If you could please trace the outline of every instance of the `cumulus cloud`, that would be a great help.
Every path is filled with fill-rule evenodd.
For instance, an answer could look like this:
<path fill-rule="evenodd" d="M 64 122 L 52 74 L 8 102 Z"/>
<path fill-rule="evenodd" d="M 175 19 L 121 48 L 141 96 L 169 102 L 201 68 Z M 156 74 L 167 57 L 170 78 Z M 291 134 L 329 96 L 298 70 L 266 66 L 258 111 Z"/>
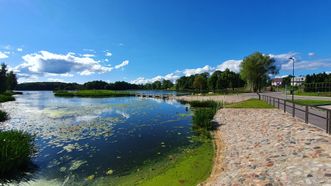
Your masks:
<path fill-rule="evenodd" d="M 62 79 L 56 78 L 47 78 L 48 81 L 53 82 L 66 82 Z"/>
<path fill-rule="evenodd" d="M 307 60 L 300 61 L 296 61 L 294 65 L 295 65 L 295 69 L 306 70 L 312 70 L 320 68 L 331 68 L 331 59 L 324 59 L 322 60 L 306 61 Z M 284 70 L 292 70 L 292 63 L 285 63 L 287 64 L 282 64 L 281 69 Z"/>
<path fill-rule="evenodd" d="M 161 80 L 163 79 L 170 80 L 174 82 L 175 81 L 182 76 L 188 76 L 196 74 L 204 73 L 205 72 L 212 73 L 216 70 L 224 71 L 224 70 L 228 69 L 230 70 L 238 73 L 240 70 L 240 65 L 243 60 L 241 59 L 237 60 L 231 59 L 232 60 L 227 60 L 220 64 L 215 67 L 212 67 L 208 65 L 206 65 L 203 67 L 198 68 L 194 69 L 185 69 L 181 71 L 176 70 L 178 71 L 163 76 L 159 75 L 152 78 L 148 78 L 140 77 L 132 81 L 131 82 L 131 83 L 142 84 L 153 82 L 157 80 Z M 291 57 L 296 57 L 298 61 L 300 58 L 297 53 L 291 52 L 287 53 L 281 54 L 264 54 L 274 59 L 277 67 L 282 70 L 289 70 L 292 63 L 289 59 Z M 326 61 L 314 62 L 309 62 L 309 63 L 304 61 L 296 62 L 297 64 L 298 62 L 298 69 L 305 69 L 325 67 L 330 67 L 331 64 L 330 61 L 324 60 Z"/>
<path fill-rule="evenodd" d="M 216 69 L 219 70 L 223 71 L 227 69 L 231 70 L 229 71 L 237 72 L 237 74 L 240 70 L 240 65 L 242 61 L 243 60 L 228 60 L 222 63 L 223 64 L 218 65 Z"/>
<path fill-rule="evenodd" d="M 6 52 L 1 52 L 0 50 L 0 59 L 3 59 L 8 58 L 8 54 L 7 56 Z"/>
<path fill-rule="evenodd" d="M 191 69 L 185 69 L 183 72 L 185 76 L 190 76 L 196 74 L 198 74 L 206 72 L 210 73 L 211 72 L 215 69 L 209 66 L 210 65 L 205 65 L 205 66 L 201 68 Z"/>
<path fill-rule="evenodd" d="M 27 73 L 42 74 L 50 73 L 51 74 L 57 74 L 78 73 L 81 75 L 90 75 L 96 73 L 104 73 L 112 71 L 112 67 L 103 66 L 96 60 L 90 57 L 86 56 L 80 57 L 75 54 L 70 52 L 66 54 L 57 54 L 46 51 L 39 51 L 41 52 L 24 55 L 22 58 L 24 62 L 15 68 L 19 70 Z"/>
<path fill-rule="evenodd" d="M 23 50 L 23 48 L 17 48 L 18 53 L 19 52 L 22 52 Z"/>
<path fill-rule="evenodd" d="M 128 60 L 124 60 L 123 62 L 115 66 L 115 69 L 119 69 L 124 67 L 128 65 L 129 63 L 129 61 Z"/>
<path fill-rule="evenodd" d="M 110 57 L 112 56 L 112 53 L 111 52 L 107 52 L 106 51 L 105 56 Z"/>
<path fill-rule="evenodd" d="M 93 54 L 83 54 L 82 56 L 89 58 L 96 56 Z"/>

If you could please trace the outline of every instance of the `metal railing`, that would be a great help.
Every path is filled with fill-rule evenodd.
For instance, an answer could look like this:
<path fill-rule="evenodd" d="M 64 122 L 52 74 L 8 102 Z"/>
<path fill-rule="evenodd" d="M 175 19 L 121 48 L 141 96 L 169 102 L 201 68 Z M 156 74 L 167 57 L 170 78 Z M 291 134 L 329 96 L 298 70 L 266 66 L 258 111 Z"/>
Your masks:
<path fill-rule="evenodd" d="M 265 101 L 269 104 L 273 106 L 283 110 L 285 112 L 292 114 L 292 117 L 296 117 L 301 119 L 306 122 L 304 123 L 309 123 L 315 126 L 324 130 L 329 134 L 331 134 L 331 111 L 330 109 L 322 108 L 317 106 L 313 106 L 303 105 L 297 104 L 289 100 L 273 97 L 265 95 L 260 95 L 260 99 Z"/>

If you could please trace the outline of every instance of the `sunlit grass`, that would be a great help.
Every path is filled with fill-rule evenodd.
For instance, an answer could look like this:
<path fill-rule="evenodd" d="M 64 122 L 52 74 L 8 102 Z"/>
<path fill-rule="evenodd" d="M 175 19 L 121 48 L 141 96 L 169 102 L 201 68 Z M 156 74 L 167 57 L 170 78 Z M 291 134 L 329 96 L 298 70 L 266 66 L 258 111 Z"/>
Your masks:
<path fill-rule="evenodd" d="M 273 106 L 268 104 L 267 102 L 257 99 L 248 99 L 250 100 L 246 100 L 241 102 L 229 104 L 225 105 L 226 108 L 274 108 Z"/>

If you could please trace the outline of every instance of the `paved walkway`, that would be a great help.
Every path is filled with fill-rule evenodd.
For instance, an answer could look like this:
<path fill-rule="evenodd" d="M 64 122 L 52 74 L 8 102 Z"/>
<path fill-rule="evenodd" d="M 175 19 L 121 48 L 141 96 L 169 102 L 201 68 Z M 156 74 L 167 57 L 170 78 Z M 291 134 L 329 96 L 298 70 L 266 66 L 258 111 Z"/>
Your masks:
<path fill-rule="evenodd" d="M 240 94 L 222 95 L 212 95 L 200 96 L 196 95 L 180 96 L 174 97 L 178 100 L 191 101 L 203 101 L 210 100 L 219 101 L 223 101 L 227 103 L 231 103 L 238 102 L 246 100 L 253 98 L 258 98 L 258 95 L 255 93 L 240 93 Z"/>
<path fill-rule="evenodd" d="M 298 99 L 313 100 L 324 100 L 331 101 L 331 97 L 314 96 L 302 96 L 294 95 L 294 99 Z M 260 93 L 263 95 L 267 95 L 273 97 L 285 99 L 287 97 L 287 99 L 291 99 L 291 95 L 289 94 L 286 96 L 283 92 L 266 92 L 264 93 Z"/>
<path fill-rule="evenodd" d="M 223 155 L 222 165 L 215 165 L 224 169 L 215 179 L 210 181 L 206 185 L 287 185 L 331 185 L 331 136 L 327 134 L 323 131 L 304 123 L 277 109 L 222 109 L 217 113 L 216 118 L 221 125 L 219 129 L 224 147 L 219 149 Z"/>

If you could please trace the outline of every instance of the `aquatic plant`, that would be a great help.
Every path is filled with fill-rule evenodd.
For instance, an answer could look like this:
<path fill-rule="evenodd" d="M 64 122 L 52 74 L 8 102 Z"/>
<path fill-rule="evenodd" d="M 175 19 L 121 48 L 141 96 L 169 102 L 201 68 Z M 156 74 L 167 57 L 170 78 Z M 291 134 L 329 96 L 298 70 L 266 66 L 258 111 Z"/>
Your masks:
<path fill-rule="evenodd" d="M 0 122 L 2 122 L 8 119 L 9 117 L 7 113 L 3 111 L 0 110 Z"/>
<path fill-rule="evenodd" d="M 33 136 L 32 136 L 27 133 L 20 131 L 0 131 L 0 176 L 3 177 L 3 176 L 11 174 L 24 168 L 28 165 L 30 158 L 34 151 L 33 138 Z"/>
<path fill-rule="evenodd" d="M 122 91 L 103 90 L 102 90 L 80 90 L 76 91 L 58 91 L 54 92 L 55 97 L 56 96 L 63 97 L 119 97 L 132 96 L 136 95 L 132 92 Z"/>
<path fill-rule="evenodd" d="M 211 121 L 213 118 L 216 112 L 216 109 L 214 108 L 200 108 L 195 110 L 194 109 L 193 122 L 193 128 L 198 129 L 212 130 L 213 128 L 213 124 Z"/>

